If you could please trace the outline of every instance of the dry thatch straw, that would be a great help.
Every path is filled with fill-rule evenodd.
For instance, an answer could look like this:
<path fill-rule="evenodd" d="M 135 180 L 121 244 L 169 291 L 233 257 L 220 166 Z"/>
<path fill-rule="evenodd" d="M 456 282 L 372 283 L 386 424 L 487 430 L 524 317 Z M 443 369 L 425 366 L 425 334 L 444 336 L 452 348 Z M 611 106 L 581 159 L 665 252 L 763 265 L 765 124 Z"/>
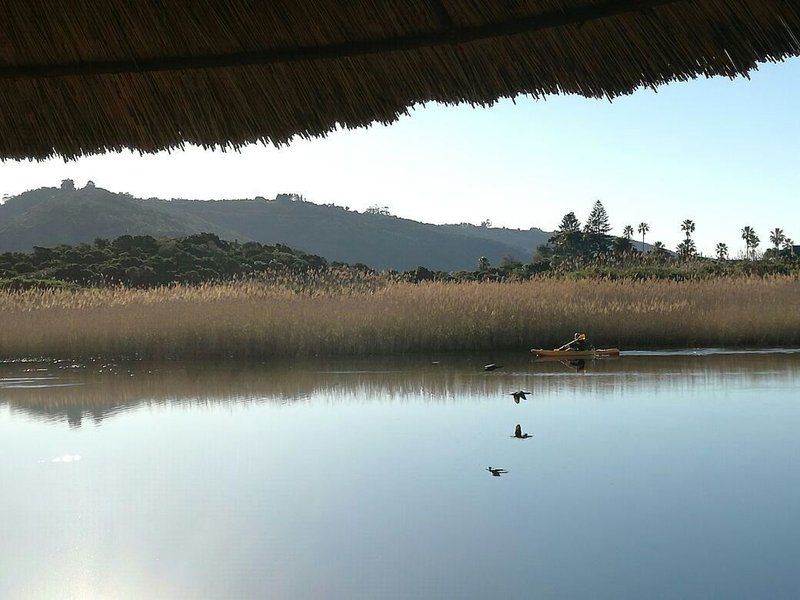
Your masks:
<path fill-rule="evenodd" d="M 248 0 L 110 0 L 92 3 L 76 0 L 11 0 L 0 5 L 0 158 L 66 156 L 129 148 L 149 153 L 190 143 L 236 147 L 252 142 L 284 143 L 294 136 L 321 136 L 338 126 L 351 127 L 395 120 L 411 106 L 424 102 L 489 104 L 502 97 L 571 93 L 594 97 L 614 97 L 636 89 L 699 76 L 747 74 L 759 61 L 778 61 L 800 53 L 800 9 L 796 0 L 411 0 L 402 2 L 381 0 L 273 0 L 265 3 Z"/>
<path fill-rule="evenodd" d="M 576 331 L 588 331 L 595 343 L 624 349 L 705 346 L 800 346 L 800 280 L 790 277 L 768 279 L 738 278 L 680 282 L 661 281 L 537 280 L 515 283 L 428 283 L 419 285 L 391 282 L 369 289 L 363 285 L 299 293 L 283 286 L 252 282 L 146 290 L 102 289 L 73 292 L 0 293 L 0 358 L 47 356 L 56 358 L 135 357 L 150 359 L 246 358 L 510 350 L 523 351 L 531 347 L 556 347 Z"/>

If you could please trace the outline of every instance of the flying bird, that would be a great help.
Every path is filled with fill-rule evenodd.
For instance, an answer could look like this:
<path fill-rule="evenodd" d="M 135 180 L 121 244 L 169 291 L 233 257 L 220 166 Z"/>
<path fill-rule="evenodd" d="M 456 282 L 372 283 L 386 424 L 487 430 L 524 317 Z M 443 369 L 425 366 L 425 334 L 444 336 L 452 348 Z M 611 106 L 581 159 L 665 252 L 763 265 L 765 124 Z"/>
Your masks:
<path fill-rule="evenodd" d="M 521 400 L 527 400 L 527 395 L 533 392 L 519 390 L 519 391 L 513 392 L 509 394 L 513 397 L 515 403 L 519 404 Z"/>
<path fill-rule="evenodd" d="M 503 474 L 509 473 L 506 469 L 502 468 L 497 468 L 487 467 L 487 471 L 488 471 L 495 477 L 499 477 Z"/>
<path fill-rule="evenodd" d="M 533 436 L 527 433 L 522 433 L 521 425 L 517 423 L 513 437 L 512 435 L 511 437 L 518 439 L 527 439 L 532 437 Z"/>
<path fill-rule="evenodd" d="M 484 371 L 492 371 L 503 368 L 503 365 L 499 365 L 494 363 L 491 363 L 484 366 Z"/>

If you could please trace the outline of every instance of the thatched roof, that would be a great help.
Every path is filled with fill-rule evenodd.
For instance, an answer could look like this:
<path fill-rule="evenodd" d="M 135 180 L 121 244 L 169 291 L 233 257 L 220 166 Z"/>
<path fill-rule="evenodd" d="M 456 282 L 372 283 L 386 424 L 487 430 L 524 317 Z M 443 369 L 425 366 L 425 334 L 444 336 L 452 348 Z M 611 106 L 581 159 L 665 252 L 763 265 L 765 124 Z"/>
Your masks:
<path fill-rule="evenodd" d="M 340 125 L 350 127 L 394 120 L 411 106 L 425 101 L 490 103 L 501 97 L 571 93 L 594 97 L 614 97 L 639 88 L 698 76 L 747 74 L 760 61 L 777 61 L 800 53 L 800 0 L 103 0 L 9 0 L 0 4 L 0 158 L 70 156 L 127 148 L 150 152 L 190 143 L 236 147 L 249 142 L 283 143 L 295 136 L 320 136 Z"/>

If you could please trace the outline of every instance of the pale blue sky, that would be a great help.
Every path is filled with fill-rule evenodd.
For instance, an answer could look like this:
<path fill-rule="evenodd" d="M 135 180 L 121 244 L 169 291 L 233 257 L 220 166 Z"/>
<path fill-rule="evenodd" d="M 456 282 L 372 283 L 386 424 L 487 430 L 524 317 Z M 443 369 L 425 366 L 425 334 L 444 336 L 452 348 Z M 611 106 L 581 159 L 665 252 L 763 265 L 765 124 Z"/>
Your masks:
<path fill-rule="evenodd" d="M 748 80 L 698 80 L 640 92 L 611 102 L 561 96 L 538 102 L 526 98 L 501 102 L 491 109 L 431 105 L 418 109 L 391 126 L 336 133 L 323 140 L 299 141 L 284 149 L 251 146 L 242 152 L 211 152 L 198 149 L 141 157 L 130 154 L 91 157 L 74 162 L 10 163 L 0 164 L 0 193 L 13 194 L 35 186 L 55 185 L 64 177 L 73 177 L 79 185 L 92 178 L 99 186 L 144 197 L 236 198 L 299 192 L 314 202 L 338 204 L 361 210 L 372 204 L 388 205 L 396 215 L 432 222 L 478 222 L 488 218 L 503 226 L 554 228 L 564 213 L 573 209 L 582 220 L 596 198 L 604 201 L 616 231 L 644 220 L 652 226 L 648 241 L 662 240 L 672 248 L 680 238 L 679 222 L 688 217 L 696 220 L 699 249 L 710 254 L 716 241 L 726 241 L 735 254 L 742 244 L 738 233 L 745 223 L 754 226 L 766 244 L 769 229 L 780 225 L 800 244 L 800 58 L 777 65 L 765 65 Z"/>

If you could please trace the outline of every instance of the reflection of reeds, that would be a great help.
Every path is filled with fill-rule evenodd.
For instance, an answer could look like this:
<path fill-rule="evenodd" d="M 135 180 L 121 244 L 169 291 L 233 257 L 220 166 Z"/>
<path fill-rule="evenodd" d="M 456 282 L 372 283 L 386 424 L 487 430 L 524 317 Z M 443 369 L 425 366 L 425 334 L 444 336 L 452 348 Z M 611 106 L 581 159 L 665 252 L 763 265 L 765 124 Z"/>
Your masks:
<path fill-rule="evenodd" d="M 800 354 L 752 354 L 704 356 L 647 356 L 589 362 L 586 372 L 579 374 L 558 363 L 541 363 L 521 354 L 502 357 L 507 369 L 487 374 L 476 357 L 440 356 L 438 365 L 422 358 L 295 360 L 268 365 L 224 363 L 136 363 L 109 367 L 90 362 L 77 368 L 62 364 L 0 364 L 0 405 L 46 420 L 67 420 L 77 425 L 85 417 L 98 422 L 117 413 L 143 406 L 184 405 L 195 407 L 219 404 L 283 403 L 289 404 L 311 399 L 315 402 L 403 402 L 410 399 L 449 403 L 485 400 L 512 407 L 509 391 L 522 388 L 532 389 L 531 404 L 556 400 L 581 402 L 616 393 L 634 393 L 646 396 L 662 393 L 681 396 L 701 385 L 718 392 L 756 386 L 763 390 L 776 383 L 793 386 L 800 382 Z M 27 387 L 19 378 L 30 377 Z"/>
<path fill-rule="evenodd" d="M 655 347 L 797 345 L 800 341 L 800 282 L 795 278 L 742 278 L 684 282 L 656 281 L 545 280 L 505 283 L 408 283 L 364 278 L 342 284 L 282 281 L 278 283 L 250 282 L 147 290 L 101 289 L 71 292 L 0 293 L 0 355 L 6 357 L 47 356 L 82 358 L 101 355 L 152 358 L 196 358 L 294 356 L 517 349 L 557 346 L 578 330 L 587 331 L 598 345 L 631 348 Z"/>

